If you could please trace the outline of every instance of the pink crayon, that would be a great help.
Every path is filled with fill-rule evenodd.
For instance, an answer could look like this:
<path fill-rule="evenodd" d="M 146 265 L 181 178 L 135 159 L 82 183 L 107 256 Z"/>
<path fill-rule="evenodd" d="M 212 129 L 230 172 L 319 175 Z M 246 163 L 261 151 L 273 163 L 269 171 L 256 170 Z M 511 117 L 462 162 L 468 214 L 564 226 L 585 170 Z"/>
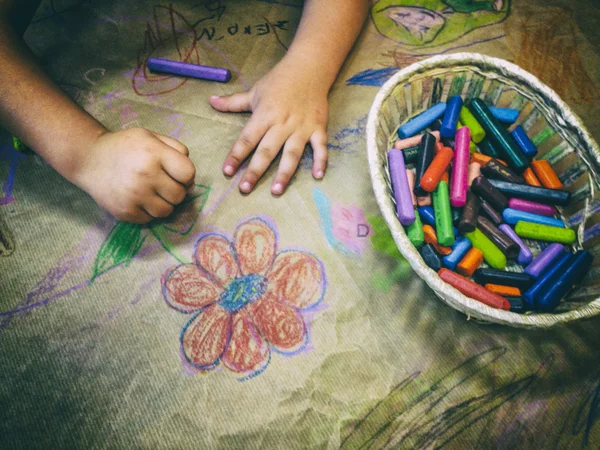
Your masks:
<path fill-rule="evenodd" d="M 395 141 L 394 148 L 401 150 L 416 146 L 420 144 L 423 134 L 415 136 Z M 439 131 L 432 131 L 431 134 L 435 136 L 437 142 L 440 138 Z"/>
<path fill-rule="evenodd" d="M 398 218 L 401 224 L 405 226 L 411 225 L 416 220 L 415 211 L 409 186 L 406 168 L 402 151 L 393 149 L 388 152 L 389 168 L 396 206 L 396 210 Z"/>
<path fill-rule="evenodd" d="M 469 164 L 468 173 L 468 186 L 470 187 L 474 179 L 481 175 L 481 166 L 478 162 L 473 162 Z"/>
<path fill-rule="evenodd" d="M 414 189 L 416 174 L 415 175 L 415 170 L 411 169 L 406 169 L 408 183 L 411 195 L 413 206 L 417 206 L 417 200 L 415 195 L 413 191 Z"/>
<path fill-rule="evenodd" d="M 454 157 L 452 172 L 450 191 L 450 199 L 453 207 L 462 207 L 466 204 L 466 200 L 468 188 L 468 168 L 470 156 L 470 131 L 468 127 L 461 127 L 456 132 L 455 138 Z"/>
<path fill-rule="evenodd" d="M 557 210 L 552 206 L 539 203 L 522 199 L 515 198 L 511 198 L 509 201 L 509 207 L 513 209 L 550 217 L 554 217 L 557 213 Z"/>

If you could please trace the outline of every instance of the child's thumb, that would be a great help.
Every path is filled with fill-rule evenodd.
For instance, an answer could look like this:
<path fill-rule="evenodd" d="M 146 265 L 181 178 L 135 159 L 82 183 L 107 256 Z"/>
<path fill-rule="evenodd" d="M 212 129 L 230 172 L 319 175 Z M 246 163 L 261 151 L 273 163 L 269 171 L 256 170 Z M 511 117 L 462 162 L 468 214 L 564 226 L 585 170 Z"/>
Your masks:
<path fill-rule="evenodd" d="M 246 112 L 251 110 L 250 103 L 250 94 L 247 92 L 241 92 L 229 96 L 225 96 L 221 97 L 217 96 L 210 96 L 210 102 L 211 106 L 215 109 L 222 112 Z"/>

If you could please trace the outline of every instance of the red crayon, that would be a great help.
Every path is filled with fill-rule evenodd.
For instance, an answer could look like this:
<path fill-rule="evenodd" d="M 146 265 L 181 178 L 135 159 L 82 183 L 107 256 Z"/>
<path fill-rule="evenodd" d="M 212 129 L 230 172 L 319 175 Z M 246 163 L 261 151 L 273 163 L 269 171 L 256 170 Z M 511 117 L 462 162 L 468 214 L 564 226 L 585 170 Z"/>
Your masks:
<path fill-rule="evenodd" d="M 465 295 L 483 303 L 493 308 L 506 310 L 510 310 L 510 304 L 507 299 L 491 292 L 481 286 L 458 274 L 446 268 L 441 268 L 438 273 L 441 279 Z"/>

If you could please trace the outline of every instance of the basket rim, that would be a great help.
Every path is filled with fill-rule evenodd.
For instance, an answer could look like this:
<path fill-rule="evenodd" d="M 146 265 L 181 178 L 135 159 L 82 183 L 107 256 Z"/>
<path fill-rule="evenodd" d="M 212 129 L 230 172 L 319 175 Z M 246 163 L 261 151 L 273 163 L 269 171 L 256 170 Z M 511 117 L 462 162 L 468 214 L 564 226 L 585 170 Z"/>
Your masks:
<path fill-rule="evenodd" d="M 449 55 L 439 55 L 412 64 L 394 74 L 380 89 L 373 102 L 369 112 L 366 130 L 367 152 L 370 176 L 377 203 L 398 248 L 416 273 L 420 276 L 442 301 L 467 315 L 486 321 L 512 326 L 528 328 L 547 328 L 556 325 L 594 316 L 600 314 L 600 297 L 577 309 L 557 314 L 546 313 L 527 315 L 492 308 L 461 293 L 456 289 L 442 281 L 438 274 L 424 263 L 419 253 L 409 240 L 396 215 L 392 202 L 387 193 L 387 188 L 383 174 L 383 166 L 379 158 L 376 137 L 379 113 L 384 101 L 396 86 L 406 81 L 414 75 L 434 69 L 446 67 L 483 65 L 487 71 L 494 69 L 528 87 L 549 106 L 561 111 L 565 121 L 577 130 L 594 159 L 593 163 L 600 168 L 600 149 L 582 122 L 552 89 L 545 85 L 535 76 L 506 60 L 477 53 L 460 52 Z"/>

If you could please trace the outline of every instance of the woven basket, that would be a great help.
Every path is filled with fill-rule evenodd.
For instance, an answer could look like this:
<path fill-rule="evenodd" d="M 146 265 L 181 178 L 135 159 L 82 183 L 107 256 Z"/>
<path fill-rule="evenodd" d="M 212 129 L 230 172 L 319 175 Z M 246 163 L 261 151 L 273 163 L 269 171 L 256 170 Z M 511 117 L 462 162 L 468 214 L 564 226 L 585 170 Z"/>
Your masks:
<path fill-rule="evenodd" d="M 600 201 L 595 195 L 599 189 L 600 150 L 580 120 L 556 94 L 532 75 L 507 61 L 472 53 L 458 53 L 446 56 L 437 56 L 411 65 L 395 74 L 379 91 L 370 110 L 367 127 L 367 153 L 374 192 L 383 216 L 400 251 L 418 274 L 445 303 L 471 317 L 482 321 L 531 328 L 542 328 L 593 316 L 600 313 L 600 213 Z M 441 280 L 437 274 L 424 263 L 419 253 L 408 239 L 396 216 L 387 160 L 387 153 L 397 138 L 397 129 L 408 120 L 440 101 L 444 101 L 454 95 L 462 95 L 464 101 L 476 97 L 482 98 L 488 105 L 513 108 L 521 111 L 516 124 L 520 124 L 538 148 L 537 159 L 547 159 L 573 197 L 568 207 L 559 208 L 560 216 L 567 225 L 577 231 L 578 238 L 574 249 L 586 248 L 596 256 L 593 267 L 580 285 L 561 304 L 554 313 L 537 313 L 519 314 L 492 308 L 467 297 Z M 538 241 L 525 240 L 535 254 L 542 250 Z M 521 271 L 520 266 L 509 263 L 506 270 Z"/>

